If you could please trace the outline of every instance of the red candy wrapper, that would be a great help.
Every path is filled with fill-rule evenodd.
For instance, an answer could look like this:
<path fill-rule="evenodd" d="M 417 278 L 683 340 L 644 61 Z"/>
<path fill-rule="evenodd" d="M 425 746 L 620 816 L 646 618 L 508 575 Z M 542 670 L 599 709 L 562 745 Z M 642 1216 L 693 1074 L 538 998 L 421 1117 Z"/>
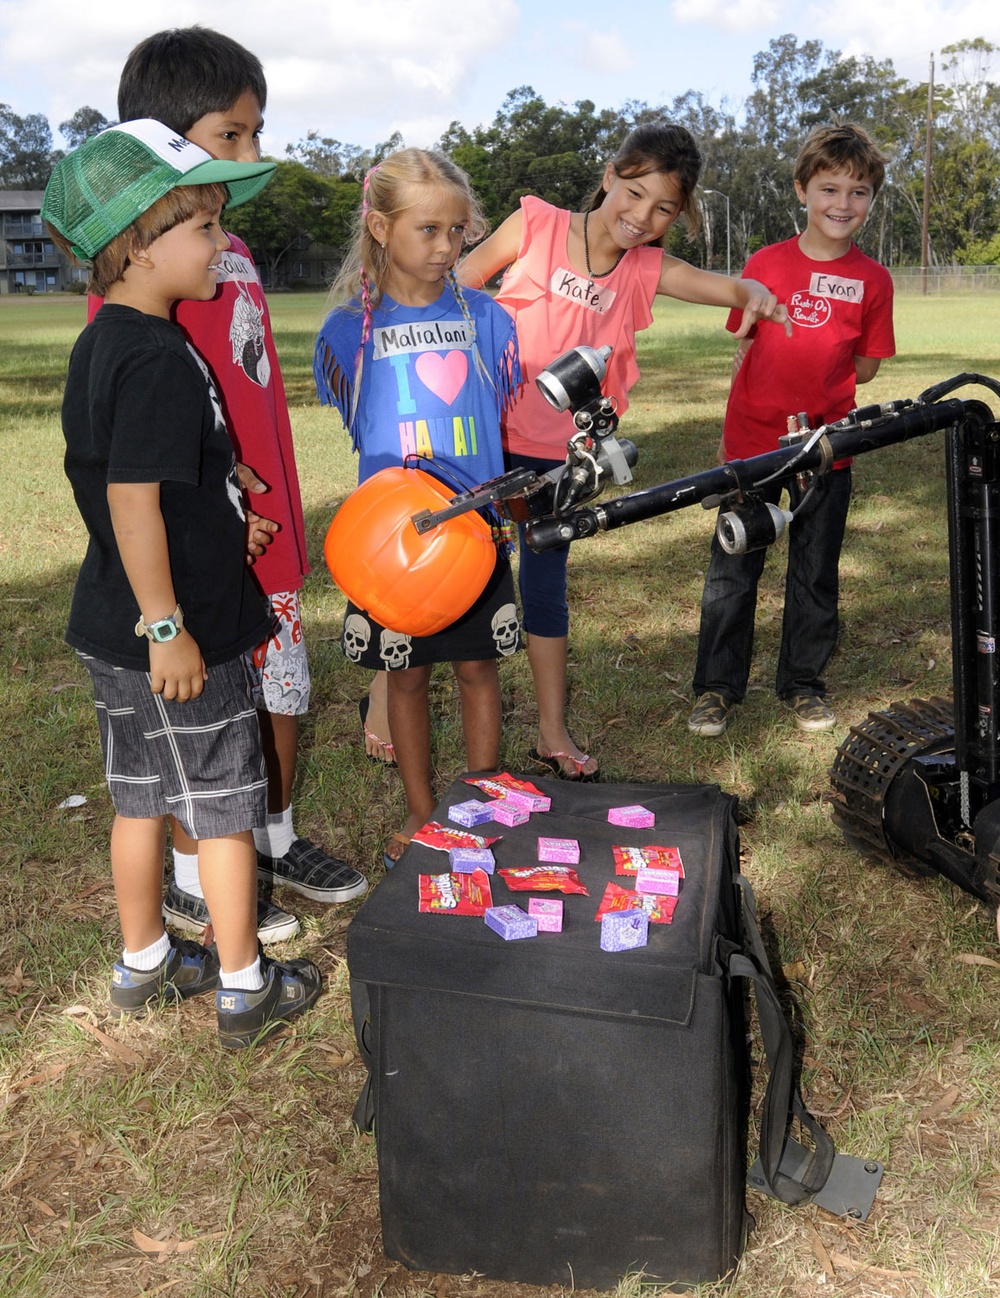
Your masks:
<path fill-rule="evenodd" d="M 670 923 L 677 903 L 677 898 L 654 894 L 640 894 L 609 881 L 594 920 L 600 922 L 605 913 L 635 909 L 641 909 L 646 912 L 651 923 Z"/>
<path fill-rule="evenodd" d="M 541 796 L 541 791 L 529 781 L 517 779 L 505 771 L 492 777 L 465 777 L 463 781 L 480 789 L 495 798 L 502 798 L 512 791 L 525 792 Z"/>
<path fill-rule="evenodd" d="M 615 846 L 612 849 L 614 855 L 615 871 L 617 875 L 635 875 L 640 865 L 652 868 L 662 869 L 666 868 L 679 870 L 681 879 L 685 876 L 679 850 L 675 847 L 648 845 L 643 847 Z"/>
<path fill-rule="evenodd" d="M 483 837 L 457 827 L 447 826 L 431 821 L 422 826 L 412 837 L 412 841 L 434 849 L 446 852 L 455 847 L 472 848 L 480 848 L 489 847 L 503 836 Z"/>
<path fill-rule="evenodd" d="M 481 870 L 477 870 L 470 874 L 419 875 L 419 911 L 423 913 L 437 913 L 483 917 L 487 909 L 493 905 L 488 874 Z"/>
<path fill-rule="evenodd" d="M 589 896 L 589 892 L 580 879 L 576 870 L 571 867 L 554 865 L 541 865 L 533 867 L 513 868 L 502 868 L 498 872 L 503 878 L 509 889 L 531 891 L 558 891 L 585 895 Z"/>

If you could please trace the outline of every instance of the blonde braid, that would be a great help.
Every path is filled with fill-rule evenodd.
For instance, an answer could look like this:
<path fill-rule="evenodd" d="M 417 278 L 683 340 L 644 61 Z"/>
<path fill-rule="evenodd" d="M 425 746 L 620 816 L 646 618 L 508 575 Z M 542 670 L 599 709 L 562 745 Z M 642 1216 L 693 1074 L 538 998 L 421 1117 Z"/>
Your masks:
<path fill-rule="evenodd" d="M 457 277 L 454 267 L 450 267 L 447 273 L 447 279 L 470 332 L 474 357 L 474 363 L 478 374 L 489 382 L 490 386 L 495 388 L 495 383 L 483 360 L 478 346 L 476 326 L 466 298 Z"/>

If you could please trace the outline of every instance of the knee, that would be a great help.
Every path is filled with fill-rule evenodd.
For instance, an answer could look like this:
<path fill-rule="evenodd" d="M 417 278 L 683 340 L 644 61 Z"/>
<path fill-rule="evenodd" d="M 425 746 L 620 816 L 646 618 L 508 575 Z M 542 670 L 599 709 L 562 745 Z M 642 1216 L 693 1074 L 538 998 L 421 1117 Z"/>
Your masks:
<path fill-rule="evenodd" d="M 461 689 L 489 689 L 498 684 L 498 674 L 496 661 L 492 659 L 464 661 L 453 663 L 453 669 L 457 680 Z"/>
<path fill-rule="evenodd" d="M 422 667 L 406 668 L 386 673 L 387 690 L 389 699 L 398 698 L 414 698 L 427 693 L 429 686 L 431 667 Z"/>

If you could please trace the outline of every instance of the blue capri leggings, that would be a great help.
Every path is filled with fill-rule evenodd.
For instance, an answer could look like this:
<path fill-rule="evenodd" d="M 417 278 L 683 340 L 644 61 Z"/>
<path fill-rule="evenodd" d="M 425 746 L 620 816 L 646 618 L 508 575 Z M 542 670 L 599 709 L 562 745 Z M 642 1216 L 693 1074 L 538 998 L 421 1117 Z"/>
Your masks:
<path fill-rule="evenodd" d="M 522 626 L 527 633 L 543 637 L 559 638 L 568 635 L 569 615 L 567 596 L 567 565 L 570 546 L 539 553 L 533 552 L 526 542 L 524 525 L 519 525 L 519 555 L 518 584 L 522 607 Z M 540 476 L 563 464 L 564 460 L 554 460 L 510 454 L 508 458 L 509 467 L 533 470 Z"/>

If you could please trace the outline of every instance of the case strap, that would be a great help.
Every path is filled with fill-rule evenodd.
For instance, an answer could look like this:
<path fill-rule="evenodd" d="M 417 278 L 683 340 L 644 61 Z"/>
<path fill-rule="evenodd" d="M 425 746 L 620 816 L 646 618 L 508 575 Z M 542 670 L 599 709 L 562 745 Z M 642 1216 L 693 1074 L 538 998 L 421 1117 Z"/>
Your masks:
<path fill-rule="evenodd" d="M 826 1183 L 834 1163 L 835 1149 L 831 1138 L 806 1108 L 795 1080 L 792 1036 L 777 991 L 757 922 L 755 900 L 749 881 L 738 873 L 735 880 L 741 890 L 743 903 L 744 952 L 730 955 L 729 970 L 732 976 L 745 978 L 753 984 L 759 1023 L 770 1074 L 764 1098 L 760 1132 L 760 1161 L 765 1176 L 776 1197 L 790 1205 L 802 1204 L 815 1196 Z M 782 1160 L 789 1142 L 789 1125 L 793 1117 L 810 1132 L 814 1147 L 805 1164 L 790 1172 L 782 1169 Z"/>

